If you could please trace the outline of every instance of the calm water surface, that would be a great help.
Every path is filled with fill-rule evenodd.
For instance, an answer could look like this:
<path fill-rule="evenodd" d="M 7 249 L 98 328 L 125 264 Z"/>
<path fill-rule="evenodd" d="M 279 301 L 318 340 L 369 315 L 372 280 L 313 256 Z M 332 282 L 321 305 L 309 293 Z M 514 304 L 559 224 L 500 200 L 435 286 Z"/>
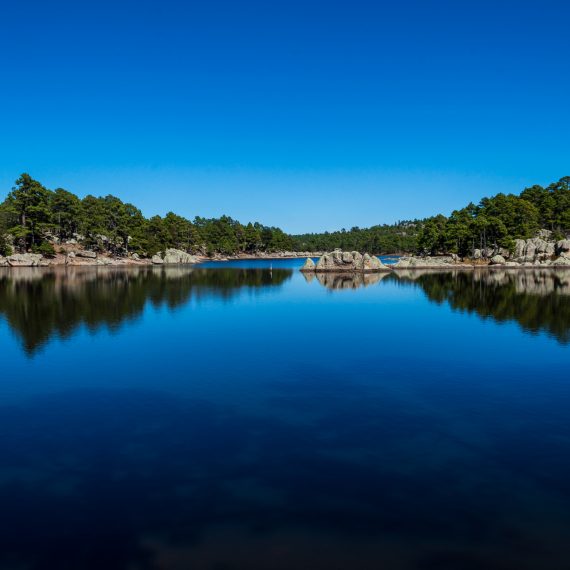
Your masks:
<path fill-rule="evenodd" d="M 181 268 L 31 270 L 0 270 L 0 569 L 116 570 L 415 569 L 555 570 L 570 569 L 570 272 L 496 270 L 465 273 L 399 273 L 395 275 L 305 277 L 297 270 L 304 260 L 278 260 L 233 263 Z"/>

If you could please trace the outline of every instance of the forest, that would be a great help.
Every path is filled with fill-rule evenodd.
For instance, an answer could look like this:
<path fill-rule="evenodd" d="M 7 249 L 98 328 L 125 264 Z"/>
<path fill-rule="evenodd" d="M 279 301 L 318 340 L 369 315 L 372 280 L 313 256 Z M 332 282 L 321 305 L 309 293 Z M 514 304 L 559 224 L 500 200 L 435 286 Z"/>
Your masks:
<path fill-rule="evenodd" d="M 537 185 L 524 189 L 519 195 L 501 194 L 482 199 L 477 205 L 471 203 L 447 216 L 441 214 L 421 220 L 410 220 L 364 228 L 298 235 L 289 235 L 279 228 L 266 226 L 258 222 L 243 224 L 226 215 L 216 218 L 196 217 L 190 220 L 173 212 L 146 218 L 136 206 L 111 195 L 100 197 L 89 195 L 82 199 L 65 189 L 48 189 L 28 174 L 22 174 L 0 206 L 0 255 L 8 255 L 12 249 L 53 255 L 58 244 L 75 239 L 85 247 L 115 255 L 137 254 L 147 257 L 171 247 L 201 255 L 297 251 L 325 251 L 337 248 L 382 254 L 413 253 L 429 255 L 456 253 L 467 258 L 476 249 L 494 247 L 513 248 L 514 240 L 534 237 L 539 229 L 550 230 L 554 239 L 561 239 L 570 233 L 570 177 L 565 177 L 546 187 Z"/>
<path fill-rule="evenodd" d="M 515 239 L 526 239 L 534 237 L 539 229 L 552 231 L 552 239 L 562 239 L 570 233 L 570 177 L 565 177 L 547 187 L 536 185 L 525 189 L 518 195 L 501 193 L 481 200 L 478 205 L 471 203 L 459 210 L 453 211 L 450 216 L 438 215 L 421 220 L 399 222 L 393 225 L 380 225 L 366 229 L 354 228 L 331 233 L 309 234 L 293 236 L 295 250 L 330 250 L 337 248 L 372 252 L 376 254 L 415 253 L 430 255 L 455 253 L 465 257 L 471 256 L 474 250 L 501 247 L 512 250 Z"/>
<path fill-rule="evenodd" d="M 73 239 L 90 249 L 121 255 L 132 253 L 149 256 L 170 247 L 201 255 L 270 252 L 292 249 L 292 239 L 279 228 L 265 226 L 259 223 L 242 224 L 228 216 L 209 219 L 197 216 L 191 221 L 170 211 L 163 217 L 157 215 L 146 219 L 137 207 L 114 196 L 97 197 L 89 195 L 82 199 L 61 187 L 51 191 L 27 174 L 23 174 L 17 179 L 14 187 L 0 207 L 0 255 L 7 255 L 12 241 L 15 250 L 54 255 L 56 245 Z"/>

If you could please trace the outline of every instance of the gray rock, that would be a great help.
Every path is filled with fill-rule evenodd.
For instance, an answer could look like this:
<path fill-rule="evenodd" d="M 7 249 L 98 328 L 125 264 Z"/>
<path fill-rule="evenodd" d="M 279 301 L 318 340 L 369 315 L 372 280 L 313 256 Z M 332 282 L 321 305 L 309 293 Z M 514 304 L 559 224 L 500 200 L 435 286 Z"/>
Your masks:
<path fill-rule="evenodd" d="M 343 252 L 340 250 L 336 250 L 331 253 L 327 253 L 321 256 L 318 261 L 315 268 L 316 272 L 355 272 L 364 271 L 371 272 L 385 270 L 389 270 L 389 268 L 381 263 L 379 259 L 368 254 L 363 255 L 356 251 L 350 252 Z"/>
<path fill-rule="evenodd" d="M 0 267 L 3 267 L 8 266 L 8 262 L 6 258 L 1 256 L 0 257 Z"/>
<path fill-rule="evenodd" d="M 537 237 L 547 241 L 548 240 L 549 240 L 552 235 L 553 232 L 549 230 L 545 229 L 542 229 L 537 232 Z"/>
<path fill-rule="evenodd" d="M 131 257 L 133 260 L 138 261 L 140 260 L 140 256 L 136 253 L 133 253 Z"/>
<path fill-rule="evenodd" d="M 550 261 L 550 265 L 555 266 L 570 266 L 570 256 L 562 255 L 555 260 L 551 262 Z"/>
<path fill-rule="evenodd" d="M 366 253 L 362 257 L 362 270 L 365 272 L 372 272 L 386 270 L 390 269 L 382 263 L 379 258 L 375 256 L 371 256 Z"/>
<path fill-rule="evenodd" d="M 316 266 L 313 260 L 309 257 L 308 257 L 305 263 L 301 269 L 301 271 L 306 272 L 314 272 L 316 267 Z"/>
<path fill-rule="evenodd" d="M 409 268 L 432 268 L 436 269 L 441 268 L 448 268 L 457 264 L 457 258 L 453 256 L 437 257 L 415 257 L 404 257 L 399 259 L 397 263 L 392 266 L 396 269 Z"/>
<path fill-rule="evenodd" d="M 39 266 L 42 259 L 43 259 L 41 254 L 36 254 L 27 253 L 23 254 L 15 254 L 7 257 L 7 261 L 10 266 L 15 267 L 34 267 Z"/>
<path fill-rule="evenodd" d="M 78 257 L 90 259 L 96 259 L 97 257 L 97 253 L 92 251 L 82 250 L 75 252 L 75 254 Z"/>
<path fill-rule="evenodd" d="M 506 262 L 505 258 L 501 255 L 496 255 L 491 258 L 490 263 L 492 265 L 502 265 L 506 263 Z"/>
<path fill-rule="evenodd" d="M 521 239 L 516 239 L 515 242 L 514 252 L 513 255 L 515 259 L 519 258 L 523 258 L 525 255 L 526 245 L 526 241 Z"/>
<path fill-rule="evenodd" d="M 411 262 L 410 258 L 402 257 L 392 266 L 395 268 L 402 269 L 409 268 L 411 263 Z"/>
<path fill-rule="evenodd" d="M 163 261 L 166 264 L 193 264 L 197 262 L 197 258 L 196 257 L 181 250 L 173 249 L 167 249 L 164 256 Z"/>
<path fill-rule="evenodd" d="M 556 247 L 556 253 L 559 255 L 565 252 L 570 252 L 570 239 L 564 239 L 566 240 L 561 240 L 557 242 Z"/>
<path fill-rule="evenodd" d="M 160 265 L 164 263 L 163 259 L 158 255 L 153 255 L 155 256 L 152 256 L 151 262 L 156 265 Z"/>

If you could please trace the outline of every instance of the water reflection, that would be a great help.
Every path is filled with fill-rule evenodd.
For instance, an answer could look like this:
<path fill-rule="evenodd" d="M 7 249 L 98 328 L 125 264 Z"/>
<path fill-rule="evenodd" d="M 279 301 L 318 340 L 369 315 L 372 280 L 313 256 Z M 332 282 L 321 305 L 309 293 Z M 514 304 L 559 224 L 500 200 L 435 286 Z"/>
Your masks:
<path fill-rule="evenodd" d="M 387 277 L 388 273 L 345 273 L 302 273 L 308 284 L 315 280 L 321 285 L 332 290 L 355 289 L 377 284 L 383 279 Z"/>
<path fill-rule="evenodd" d="M 316 281 L 325 288 L 332 290 L 358 289 L 383 282 L 398 283 L 405 286 L 419 286 L 431 301 L 438 303 L 447 302 L 452 309 L 474 313 L 483 318 L 491 318 L 498 322 L 515 321 L 527 332 L 546 332 L 563 343 L 570 343 L 570 270 L 494 270 L 484 269 L 475 271 L 461 270 L 450 271 L 432 270 L 401 270 L 390 273 L 373 274 L 349 273 L 317 273 L 303 274 L 308 283 Z"/>
<path fill-rule="evenodd" d="M 214 297 L 228 300 L 243 290 L 260 291 L 264 288 L 280 287 L 293 276 L 293 269 L 274 269 L 218 268 L 214 269 L 163 267 L 149 268 L 67 268 L 47 270 L 28 268 L 0 271 L 0 313 L 20 339 L 26 352 L 31 355 L 52 337 L 68 338 L 82 324 L 93 332 L 103 326 L 112 329 L 140 316 L 147 301 L 158 307 L 164 305 L 173 309 L 194 300 Z M 438 303 L 447 302 L 452 309 L 466 311 L 500 322 L 515 321 L 526 331 L 535 332 L 545 331 L 563 343 L 570 343 L 570 270 L 537 270 L 519 271 L 500 270 L 462 271 L 401 271 L 375 274 L 323 273 L 302 275 L 308 283 L 315 281 L 331 291 L 349 290 L 396 282 L 402 285 L 420 287 L 431 301 Z"/>
<path fill-rule="evenodd" d="M 546 332 L 564 344 L 570 343 L 570 270 L 526 270 L 522 271 L 496 270 L 480 270 L 478 271 L 447 271 L 443 272 L 409 271 L 394 272 L 393 278 L 404 284 L 414 284 L 420 287 L 431 301 L 438 303 L 448 303 L 452 309 L 474 313 L 483 318 L 490 318 L 498 322 L 516 321 L 526 332 Z"/>
<path fill-rule="evenodd" d="M 157 307 L 163 305 L 173 309 L 193 300 L 215 297 L 228 300 L 244 289 L 254 291 L 263 288 L 280 286 L 292 276 L 292 269 L 280 269 L 272 271 L 264 269 L 220 269 L 210 270 L 195 268 L 161 267 L 124 268 L 56 268 L 49 270 L 34 268 L 21 268 L 17 270 L 0 270 L 0 314 L 22 341 L 23 346 L 28 354 L 32 354 L 55 335 L 64 338 L 71 336 L 78 326 L 84 325 L 92 332 L 104 326 L 114 330 L 125 322 L 139 317 L 148 301 Z"/>

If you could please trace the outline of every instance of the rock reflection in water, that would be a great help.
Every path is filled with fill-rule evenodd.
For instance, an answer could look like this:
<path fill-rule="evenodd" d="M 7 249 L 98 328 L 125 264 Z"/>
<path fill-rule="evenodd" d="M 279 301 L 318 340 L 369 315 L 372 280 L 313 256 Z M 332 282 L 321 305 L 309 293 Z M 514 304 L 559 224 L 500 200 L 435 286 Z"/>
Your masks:
<path fill-rule="evenodd" d="M 515 321 L 526 331 L 534 333 L 544 331 L 563 343 L 570 343 L 570 270 L 553 269 L 511 270 L 484 269 L 478 270 L 401 270 L 385 273 L 368 274 L 358 273 L 304 273 L 304 278 L 310 284 L 315 278 L 318 283 L 329 290 L 354 289 L 388 282 L 421 287 L 429 300 L 438 303 L 447 302 L 453 310 L 459 310 L 475 313 L 483 318 L 491 318 L 498 322 Z"/>
<path fill-rule="evenodd" d="M 320 284 L 328 289 L 340 290 L 343 289 L 355 289 L 377 284 L 389 274 L 387 272 L 379 273 L 348 273 L 324 273 L 310 274 L 309 283 L 314 276 Z M 305 274 L 306 278 L 309 276 Z"/>

